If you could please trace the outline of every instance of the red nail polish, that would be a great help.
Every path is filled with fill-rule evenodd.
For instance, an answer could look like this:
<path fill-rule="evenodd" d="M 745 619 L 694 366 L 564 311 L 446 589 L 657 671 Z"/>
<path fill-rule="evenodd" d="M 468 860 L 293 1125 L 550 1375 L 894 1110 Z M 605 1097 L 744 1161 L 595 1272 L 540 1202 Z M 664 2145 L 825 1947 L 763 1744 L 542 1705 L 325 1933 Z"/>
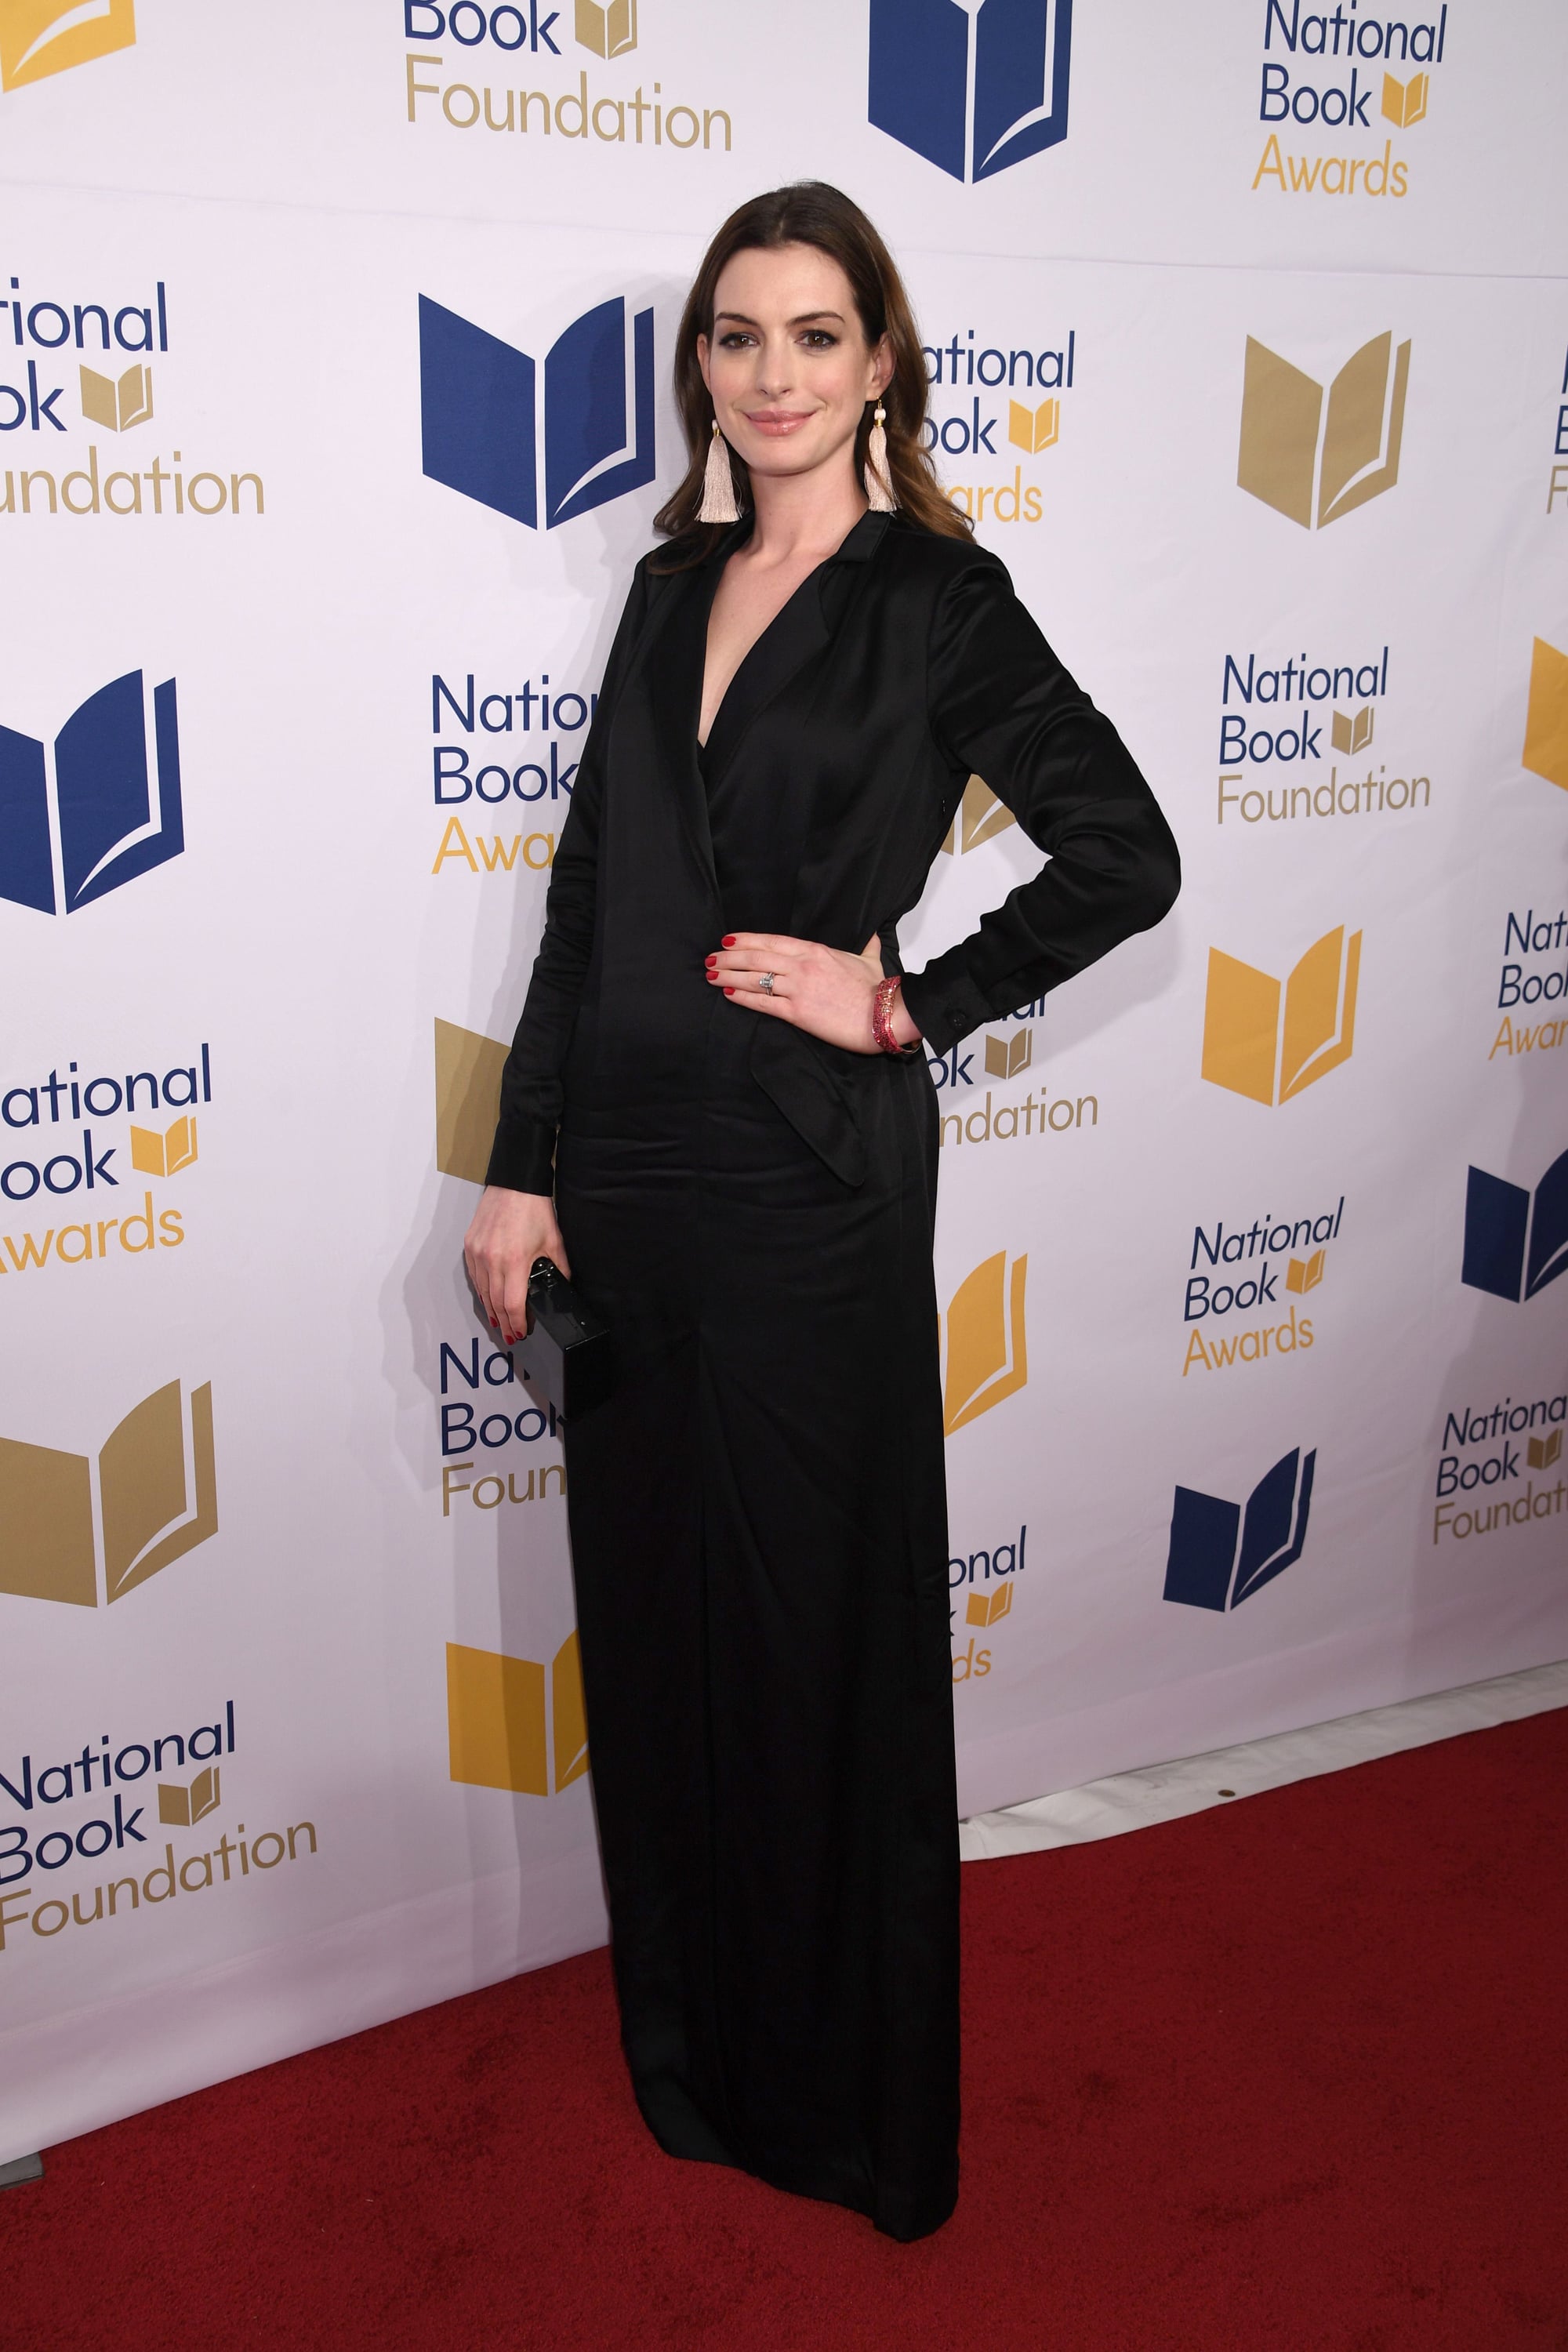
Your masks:
<path fill-rule="evenodd" d="M 735 943 L 736 935 L 726 935 L 721 940 L 721 948 L 731 948 Z"/>
<path fill-rule="evenodd" d="M 710 970 L 717 964 L 717 955 L 710 954 L 705 960 L 707 968 Z"/>
<path fill-rule="evenodd" d="M 732 997 L 736 991 L 731 987 L 726 986 L 723 992 L 729 997 Z"/>

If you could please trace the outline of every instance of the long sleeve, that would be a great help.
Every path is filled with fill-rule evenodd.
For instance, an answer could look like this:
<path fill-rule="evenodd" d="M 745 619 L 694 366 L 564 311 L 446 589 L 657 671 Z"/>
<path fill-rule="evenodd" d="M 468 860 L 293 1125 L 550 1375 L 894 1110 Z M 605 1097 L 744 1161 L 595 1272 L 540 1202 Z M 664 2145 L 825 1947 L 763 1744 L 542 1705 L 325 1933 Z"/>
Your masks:
<path fill-rule="evenodd" d="M 639 563 L 608 658 L 595 714 L 580 759 L 571 804 L 556 847 L 546 899 L 544 931 L 502 1077 L 498 1124 L 487 1174 L 488 1184 L 534 1193 L 551 1194 L 554 1150 L 563 1101 L 561 1076 L 593 950 L 595 923 L 599 832 L 604 789 L 605 745 L 628 656 L 646 614 L 648 593 L 645 566 Z"/>
<path fill-rule="evenodd" d="M 950 584 L 934 615 L 928 663 L 929 719 L 933 735 L 948 759 L 982 777 L 1050 862 L 983 919 L 977 930 L 905 981 L 904 999 L 931 1051 L 941 1054 L 979 1024 L 1040 995 L 1163 918 L 1178 894 L 1181 869 L 1175 842 L 1152 793 L 1113 727 L 1066 672 L 995 561 L 977 554 L 976 561 Z"/>

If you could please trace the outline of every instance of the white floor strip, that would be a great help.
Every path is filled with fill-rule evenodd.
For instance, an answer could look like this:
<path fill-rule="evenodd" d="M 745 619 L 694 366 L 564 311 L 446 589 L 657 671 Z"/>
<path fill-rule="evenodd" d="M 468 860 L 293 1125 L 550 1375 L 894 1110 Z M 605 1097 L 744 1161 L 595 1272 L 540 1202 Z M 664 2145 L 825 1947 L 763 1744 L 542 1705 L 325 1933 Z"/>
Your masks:
<path fill-rule="evenodd" d="M 1568 1660 L 1180 1760 L 1141 1769 L 961 1822 L 961 1858 L 973 1861 L 1085 1843 L 1188 1815 L 1222 1802 L 1568 1704 Z"/>

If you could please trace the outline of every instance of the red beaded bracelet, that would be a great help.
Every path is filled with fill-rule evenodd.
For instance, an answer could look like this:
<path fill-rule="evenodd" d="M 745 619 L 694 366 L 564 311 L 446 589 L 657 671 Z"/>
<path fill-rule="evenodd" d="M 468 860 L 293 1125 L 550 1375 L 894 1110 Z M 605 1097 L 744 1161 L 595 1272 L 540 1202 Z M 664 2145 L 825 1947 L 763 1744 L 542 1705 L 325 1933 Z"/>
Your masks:
<path fill-rule="evenodd" d="M 874 1044 L 882 1053 L 897 1056 L 909 1055 L 917 1050 L 919 1040 L 906 1047 L 900 1044 L 892 1030 L 892 1008 L 901 988 L 901 976 L 892 975 L 882 980 L 875 992 L 872 1009 L 872 1023 Z"/>

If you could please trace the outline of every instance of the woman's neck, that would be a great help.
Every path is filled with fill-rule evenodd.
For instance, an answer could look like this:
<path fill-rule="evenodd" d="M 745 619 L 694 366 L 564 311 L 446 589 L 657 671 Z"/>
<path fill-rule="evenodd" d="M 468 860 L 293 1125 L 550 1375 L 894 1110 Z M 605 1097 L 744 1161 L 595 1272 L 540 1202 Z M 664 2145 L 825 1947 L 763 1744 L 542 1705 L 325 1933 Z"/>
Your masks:
<path fill-rule="evenodd" d="M 842 463 L 830 469 L 826 466 L 798 476 L 773 477 L 752 474 L 751 486 L 755 519 L 748 551 L 750 558 L 765 567 L 796 564 L 807 555 L 821 560 L 839 546 L 868 508 L 857 478 L 849 451 L 845 451 Z"/>

